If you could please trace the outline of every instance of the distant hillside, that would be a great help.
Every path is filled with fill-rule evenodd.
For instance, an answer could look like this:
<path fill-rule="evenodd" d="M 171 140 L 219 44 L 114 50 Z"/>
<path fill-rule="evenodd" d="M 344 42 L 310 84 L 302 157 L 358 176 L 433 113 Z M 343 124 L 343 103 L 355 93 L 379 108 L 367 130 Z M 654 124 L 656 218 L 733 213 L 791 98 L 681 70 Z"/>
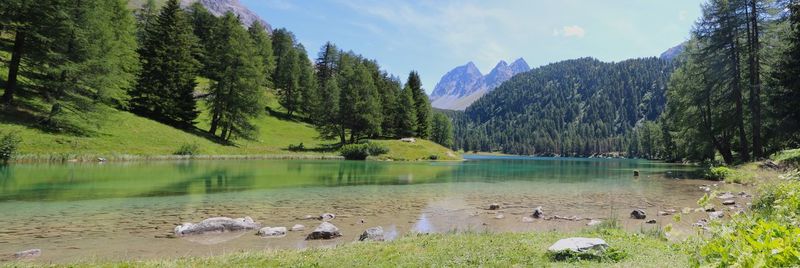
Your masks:
<path fill-rule="evenodd" d="M 240 3 L 239 0 L 180 0 L 181 6 L 186 7 L 196 2 L 200 2 L 202 4 L 213 14 L 217 16 L 221 16 L 227 12 L 230 11 L 237 15 L 245 26 L 249 26 L 255 21 L 260 21 L 264 25 L 267 30 L 271 32 L 272 28 L 270 24 L 265 21 L 252 11 Z M 148 0 L 129 0 L 128 3 L 131 8 L 137 8 L 142 6 Z M 160 6 L 168 0 L 155 0 Z"/>
<path fill-rule="evenodd" d="M 457 67 L 445 74 L 435 88 L 431 95 L 432 106 L 436 108 L 455 110 L 462 110 L 515 75 L 530 70 L 530 66 L 521 58 L 509 65 L 504 61 L 499 62 L 491 72 L 484 76 L 471 61 L 465 65 Z"/>
<path fill-rule="evenodd" d="M 666 83 L 674 67 L 670 62 L 656 58 L 636 59 L 615 63 L 605 63 L 589 57 L 550 64 L 516 76 L 474 103 L 463 113 L 449 113 L 455 120 L 456 145 L 468 151 L 500 151 L 506 153 L 528 155 L 573 155 L 586 156 L 602 153 L 627 151 L 631 133 L 636 126 L 647 120 L 655 120 L 664 109 Z"/>
<path fill-rule="evenodd" d="M 686 43 L 687 42 L 685 42 L 671 48 L 664 52 L 659 56 L 660 59 L 667 60 L 671 60 L 679 56 L 685 51 Z"/>

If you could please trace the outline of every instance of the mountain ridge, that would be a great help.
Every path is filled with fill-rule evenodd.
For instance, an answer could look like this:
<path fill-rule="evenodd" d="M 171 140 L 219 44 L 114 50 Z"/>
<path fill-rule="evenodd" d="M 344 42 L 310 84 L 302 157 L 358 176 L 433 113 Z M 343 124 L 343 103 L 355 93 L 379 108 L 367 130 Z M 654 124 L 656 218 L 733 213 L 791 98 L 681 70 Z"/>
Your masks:
<path fill-rule="evenodd" d="M 430 95 L 432 106 L 439 109 L 458 110 L 462 110 L 487 93 L 493 90 L 512 77 L 517 74 L 529 71 L 530 67 L 522 57 L 509 64 L 504 60 L 500 60 L 488 74 L 484 75 L 479 70 L 472 61 L 451 70 L 443 76 Z"/>

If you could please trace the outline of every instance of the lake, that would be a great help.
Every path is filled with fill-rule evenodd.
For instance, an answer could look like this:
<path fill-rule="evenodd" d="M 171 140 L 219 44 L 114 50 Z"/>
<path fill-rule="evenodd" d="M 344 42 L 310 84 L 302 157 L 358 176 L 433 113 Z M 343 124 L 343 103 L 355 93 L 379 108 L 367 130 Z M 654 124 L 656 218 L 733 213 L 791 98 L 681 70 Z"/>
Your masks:
<path fill-rule="evenodd" d="M 522 221 L 535 208 L 541 205 L 547 216 L 605 219 L 611 217 L 619 218 L 625 228 L 633 231 L 672 224 L 677 233 L 691 233 L 692 218 L 673 223 L 672 216 L 656 216 L 658 210 L 697 207 L 696 201 L 705 193 L 698 187 L 711 182 L 691 179 L 697 167 L 640 160 L 468 156 L 464 162 L 397 162 L 313 160 L 251 160 L 111 163 L 99 164 L 19 164 L 0 168 L 0 255 L 38 247 L 44 252 L 36 261 L 57 262 L 99 259 L 108 260 L 211 255 L 241 251 L 289 248 L 326 247 L 355 241 L 367 227 L 382 226 L 390 239 L 413 233 L 464 231 L 517 232 L 532 231 L 573 231 L 586 227 L 587 220 L 548 220 Z M 306 225 L 306 231 L 292 232 L 282 238 L 262 238 L 248 232 L 175 238 L 170 235 L 176 225 L 218 216 L 237 217 L 249 216 L 266 226 Z M 337 217 L 331 222 L 341 229 L 343 237 L 328 241 L 304 241 L 305 237 L 320 221 L 303 219 L 307 216 L 333 212 Z M 646 224 L 641 220 L 629 219 L 628 214 L 635 208 L 644 209 L 658 224 Z M 491 211 L 486 208 L 493 203 L 501 204 L 501 210 Z M 632 176 L 635 169 L 642 173 L 639 177 Z"/>

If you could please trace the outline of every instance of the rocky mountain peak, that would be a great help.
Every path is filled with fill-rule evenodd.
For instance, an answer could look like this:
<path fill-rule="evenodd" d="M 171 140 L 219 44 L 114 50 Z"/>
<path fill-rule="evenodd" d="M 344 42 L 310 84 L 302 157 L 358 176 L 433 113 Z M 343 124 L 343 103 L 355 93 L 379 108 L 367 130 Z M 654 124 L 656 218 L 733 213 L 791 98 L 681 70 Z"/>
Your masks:
<path fill-rule="evenodd" d="M 514 74 L 517 74 L 529 71 L 530 67 L 527 63 L 523 58 L 518 58 L 520 59 L 515 60 L 510 66 Z"/>
<path fill-rule="evenodd" d="M 515 60 L 510 66 L 506 61 L 502 60 L 496 64 L 494 68 L 486 75 L 482 75 L 473 62 L 457 67 L 445 74 L 435 88 L 431 95 L 432 105 L 437 108 L 448 109 L 463 110 L 473 102 L 488 92 L 492 90 L 518 73 L 525 72 L 531 69 L 522 58 Z"/>
<path fill-rule="evenodd" d="M 259 21 L 263 26 L 264 24 L 266 30 L 271 32 L 271 26 L 265 21 L 252 11 L 240 3 L 239 0 L 181 0 L 181 4 L 183 7 L 187 7 L 196 2 L 200 3 L 208 9 L 210 13 L 214 14 L 216 16 L 221 16 L 228 12 L 232 12 L 237 15 L 242 23 L 246 26 L 250 26 L 255 21 Z"/>

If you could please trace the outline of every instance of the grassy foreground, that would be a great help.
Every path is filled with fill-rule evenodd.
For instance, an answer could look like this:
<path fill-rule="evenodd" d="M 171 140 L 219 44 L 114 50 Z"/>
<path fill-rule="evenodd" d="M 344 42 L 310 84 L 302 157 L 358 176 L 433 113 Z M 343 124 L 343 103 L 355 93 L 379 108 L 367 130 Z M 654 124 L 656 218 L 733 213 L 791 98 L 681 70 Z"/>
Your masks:
<path fill-rule="evenodd" d="M 89 262 L 60 265 L 64 267 L 316 267 L 471 267 L 479 266 L 498 267 L 520 266 L 589 267 L 605 266 L 610 267 L 684 267 L 688 265 L 688 256 L 678 247 L 659 239 L 638 234 L 632 234 L 617 230 L 603 230 L 572 234 L 551 232 L 537 233 L 505 233 L 499 234 L 477 233 L 413 235 L 389 242 L 357 242 L 329 249 L 288 250 L 241 253 L 202 258 L 186 258 L 165 260 L 115 262 Z M 618 262 L 576 261 L 553 261 L 546 254 L 548 247 L 558 240 L 572 236 L 602 237 L 613 247 L 627 253 L 627 257 Z M 11 266 L 35 266 L 29 263 L 15 263 Z"/>

